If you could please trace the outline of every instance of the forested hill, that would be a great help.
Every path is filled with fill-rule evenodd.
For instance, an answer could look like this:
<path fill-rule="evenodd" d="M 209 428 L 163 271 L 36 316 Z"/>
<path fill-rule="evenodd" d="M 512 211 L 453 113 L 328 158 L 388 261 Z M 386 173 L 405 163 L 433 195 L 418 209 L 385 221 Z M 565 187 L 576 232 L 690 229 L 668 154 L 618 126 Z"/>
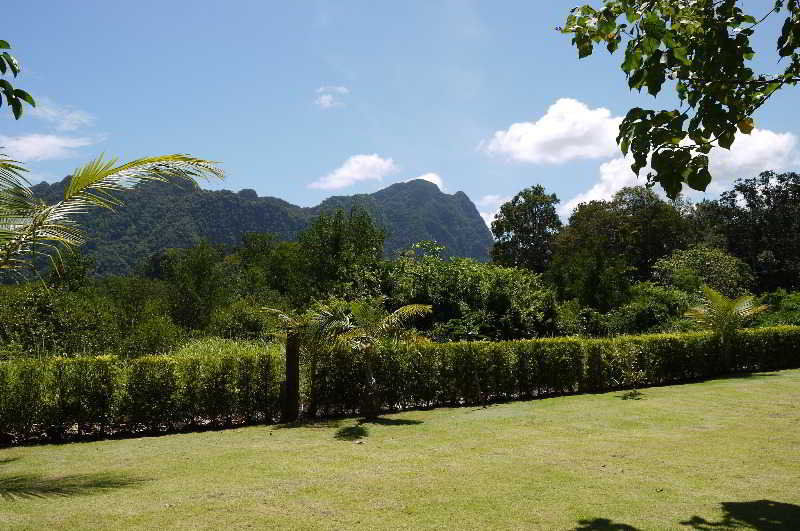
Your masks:
<path fill-rule="evenodd" d="M 127 274 L 143 259 L 165 248 L 190 246 L 204 240 L 219 244 L 237 246 L 245 232 L 271 232 L 286 240 L 294 239 L 317 215 L 341 208 L 347 210 L 356 205 L 363 206 L 387 232 L 385 251 L 388 256 L 418 241 L 435 240 L 446 247 L 447 254 L 486 260 L 492 241 L 491 234 L 470 199 L 462 192 L 443 194 L 436 185 L 421 179 L 392 185 L 375 193 L 350 196 L 333 196 L 315 207 L 303 208 L 274 197 L 259 197 L 254 190 L 242 190 L 238 192 L 194 189 L 187 185 L 176 186 L 162 183 L 146 183 L 135 191 L 119 194 L 126 204 L 115 213 L 97 210 L 81 216 L 80 223 L 87 229 L 88 241 L 82 250 L 96 259 L 98 274 Z M 66 179 L 54 184 L 42 183 L 33 187 L 34 193 L 50 204 L 63 197 Z"/>

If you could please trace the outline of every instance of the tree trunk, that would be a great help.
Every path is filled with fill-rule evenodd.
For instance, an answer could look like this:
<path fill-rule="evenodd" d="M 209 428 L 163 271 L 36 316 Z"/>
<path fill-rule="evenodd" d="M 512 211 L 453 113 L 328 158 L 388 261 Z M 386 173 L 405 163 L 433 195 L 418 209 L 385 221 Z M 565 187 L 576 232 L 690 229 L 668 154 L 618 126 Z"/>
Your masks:
<path fill-rule="evenodd" d="M 286 349 L 286 361 L 285 365 L 286 379 L 284 384 L 281 408 L 281 422 L 285 423 L 297 420 L 299 413 L 300 404 L 299 391 L 300 391 L 299 372 L 300 343 L 298 333 L 291 331 L 287 334 Z"/>

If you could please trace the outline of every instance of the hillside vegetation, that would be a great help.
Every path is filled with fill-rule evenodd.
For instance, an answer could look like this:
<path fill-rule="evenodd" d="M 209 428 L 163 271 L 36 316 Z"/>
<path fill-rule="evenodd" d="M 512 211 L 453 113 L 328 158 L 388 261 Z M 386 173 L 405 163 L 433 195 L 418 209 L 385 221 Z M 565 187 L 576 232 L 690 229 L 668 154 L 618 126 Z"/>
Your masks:
<path fill-rule="evenodd" d="M 385 253 L 388 257 L 418 241 L 433 240 L 444 246 L 447 255 L 487 260 L 492 243 L 491 234 L 471 200 L 462 192 L 450 195 L 441 192 L 436 185 L 420 179 L 405 183 L 397 183 L 375 193 L 330 197 L 315 207 L 303 208 L 274 197 L 259 197 L 254 190 L 242 190 L 236 193 L 227 190 L 213 191 L 150 182 L 131 192 L 118 194 L 126 206 L 112 216 L 103 211 L 92 211 L 80 217 L 89 241 L 83 251 L 96 260 L 96 272 L 101 275 L 130 273 L 136 264 L 154 254 L 169 248 L 186 248 L 203 241 L 230 246 L 239 245 L 244 234 L 249 232 L 272 233 L 285 240 L 293 240 L 320 215 L 359 206 L 368 211 L 378 225 L 386 231 Z M 54 202 L 62 197 L 68 179 L 52 184 L 42 183 L 33 187 L 33 192 L 47 202 Z"/>

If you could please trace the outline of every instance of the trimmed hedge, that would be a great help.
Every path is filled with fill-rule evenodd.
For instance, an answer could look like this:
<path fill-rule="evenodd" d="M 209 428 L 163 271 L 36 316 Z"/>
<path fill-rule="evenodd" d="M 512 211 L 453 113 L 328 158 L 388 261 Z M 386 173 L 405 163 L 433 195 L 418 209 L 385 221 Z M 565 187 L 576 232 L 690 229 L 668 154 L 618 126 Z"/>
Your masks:
<path fill-rule="evenodd" d="M 306 414 L 347 414 L 361 411 L 366 404 L 384 410 L 470 404 L 580 392 L 594 392 L 684 382 L 731 373 L 800 368 L 800 326 L 743 330 L 726 346 L 710 333 L 665 334 L 598 339 L 564 338 L 499 342 L 385 344 L 370 354 L 334 350 L 304 355 Z M 112 431 L 161 431 L 179 426 L 222 425 L 270 422 L 277 416 L 283 360 L 280 349 L 257 343 L 205 340 L 191 343 L 172 356 L 151 356 L 128 360 L 109 357 L 26 359 L 0 362 L 0 432 L 16 442 L 47 434 L 50 441 L 71 434 L 106 434 Z"/>
<path fill-rule="evenodd" d="M 45 435 L 56 441 L 66 435 L 103 435 L 113 431 L 138 432 L 144 430 L 159 431 L 180 426 L 221 425 L 271 422 L 278 412 L 280 383 L 283 378 L 282 357 L 279 348 L 254 345 L 248 349 L 236 348 L 231 352 L 202 355 L 149 356 L 128 360 L 108 356 L 72 358 L 19 359 L 0 363 L 0 434 L 10 435 L 15 441 Z"/>
<path fill-rule="evenodd" d="M 469 404 L 579 392 L 600 392 L 618 389 L 685 382 L 732 373 L 800 368 L 800 326 L 742 330 L 730 345 L 722 345 L 715 336 L 707 332 L 634 336 L 622 336 L 611 339 L 562 338 L 497 342 L 405 344 L 386 344 L 370 356 L 353 357 L 352 353 L 339 350 L 315 353 L 314 369 L 307 367 L 306 393 L 311 413 L 344 414 L 359 412 L 367 395 L 384 410 Z M 367 383 L 370 371 L 375 383 Z"/>

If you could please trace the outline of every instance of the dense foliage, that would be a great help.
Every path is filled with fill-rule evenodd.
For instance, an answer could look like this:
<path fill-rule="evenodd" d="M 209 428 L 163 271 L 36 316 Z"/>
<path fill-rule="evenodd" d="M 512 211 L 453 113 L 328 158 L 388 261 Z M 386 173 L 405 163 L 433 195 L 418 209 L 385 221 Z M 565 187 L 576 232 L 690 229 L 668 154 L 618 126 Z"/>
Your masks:
<path fill-rule="evenodd" d="M 686 246 L 690 241 L 689 222 L 678 207 L 662 200 L 649 189 L 637 187 L 620 190 L 610 201 L 593 201 L 581 204 L 573 211 L 568 224 L 555 240 L 553 262 L 549 274 L 558 287 L 562 297 L 567 299 L 576 298 L 582 303 L 604 312 L 627 301 L 632 283 L 649 279 L 655 262 L 675 250 Z"/>

